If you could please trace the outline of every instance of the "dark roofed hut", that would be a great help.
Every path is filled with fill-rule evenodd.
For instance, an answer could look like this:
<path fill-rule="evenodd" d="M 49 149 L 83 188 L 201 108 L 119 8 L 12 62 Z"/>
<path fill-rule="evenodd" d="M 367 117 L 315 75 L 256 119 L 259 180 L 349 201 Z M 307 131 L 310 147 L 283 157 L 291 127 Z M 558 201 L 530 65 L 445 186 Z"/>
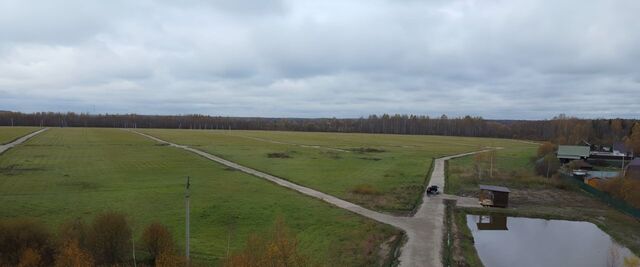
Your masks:
<path fill-rule="evenodd" d="M 500 207 L 504 208 L 508 207 L 509 197 L 510 190 L 508 188 L 500 186 L 483 185 L 479 185 L 480 189 L 480 197 L 479 195 L 480 204 L 484 206 L 496 207 Z"/>

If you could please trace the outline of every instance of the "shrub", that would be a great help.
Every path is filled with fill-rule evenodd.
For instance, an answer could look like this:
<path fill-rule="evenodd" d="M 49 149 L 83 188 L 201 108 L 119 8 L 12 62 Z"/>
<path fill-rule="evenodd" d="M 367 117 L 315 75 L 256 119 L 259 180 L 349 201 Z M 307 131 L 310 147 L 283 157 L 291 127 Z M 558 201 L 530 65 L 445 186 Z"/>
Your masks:
<path fill-rule="evenodd" d="M 173 267 L 184 266 L 186 265 L 185 258 L 175 253 L 175 251 L 171 250 L 165 250 L 160 253 L 156 259 L 155 264 L 156 267 Z"/>
<path fill-rule="evenodd" d="M 275 153 L 269 153 L 267 154 L 268 158 L 292 158 L 286 153 L 279 152 Z"/>
<path fill-rule="evenodd" d="M 231 267 L 253 267 L 270 266 L 274 267 L 297 266 L 307 266 L 308 262 L 307 257 L 299 253 L 298 241 L 290 232 L 282 219 L 277 219 L 275 224 L 268 238 L 262 238 L 254 234 L 249 236 L 245 249 L 232 254 L 226 261 L 224 266 Z"/>
<path fill-rule="evenodd" d="M 560 167 L 560 162 L 558 158 L 553 154 L 547 154 L 546 156 L 536 161 L 535 168 L 536 174 L 541 175 L 546 177 L 550 177 L 558 171 Z"/>
<path fill-rule="evenodd" d="M 618 177 L 607 180 L 599 184 L 600 189 L 610 194 L 619 199 L 623 200 L 628 203 L 632 206 L 640 209 L 640 194 L 637 193 L 640 192 L 640 180 L 627 178 Z"/>
<path fill-rule="evenodd" d="M 557 149 L 556 145 L 550 142 L 544 142 L 539 146 L 537 150 L 537 154 L 538 158 L 541 158 L 547 155 L 552 153 Z"/>
<path fill-rule="evenodd" d="M 47 266 L 52 265 L 54 250 L 51 242 L 51 238 L 45 227 L 40 223 L 30 219 L 8 219 L 0 221 L 0 266 Z"/>
<path fill-rule="evenodd" d="M 59 227 L 58 238 L 61 247 L 65 247 L 67 243 L 72 242 L 76 242 L 79 247 L 83 248 L 87 248 L 87 228 L 83 220 L 77 218 L 64 223 Z"/>
<path fill-rule="evenodd" d="M 353 148 L 349 150 L 359 153 L 380 153 L 385 152 L 385 150 L 368 147 L 361 147 L 357 148 Z"/>
<path fill-rule="evenodd" d="M 371 185 L 367 184 L 366 184 L 357 185 L 357 186 L 350 191 L 355 194 L 370 195 L 376 195 L 381 193 L 375 188 Z"/>
<path fill-rule="evenodd" d="M 159 223 L 151 223 L 144 231 L 142 237 L 142 245 L 147 252 L 149 253 L 150 257 L 150 263 L 158 265 L 160 255 L 164 255 L 163 259 L 165 263 L 169 261 L 170 255 L 175 254 L 175 247 L 173 238 L 171 234 L 167 228 L 163 225 Z"/>
<path fill-rule="evenodd" d="M 63 245 L 57 255 L 55 265 L 57 267 L 77 267 L 94 266 L 93 256 L 87 251 L 80 247 L 77 240 L 70 240 Z"/>
<path fill-rule="evenodd" d="M 87 240 L 95 260 L 98 265 L 112 265 L 123 262 L 129 259 L 131 248 L 131 231 L 124 214 L 113 212 L 108 212 L 97 215 L 94 220 L 88 233 Z"/>

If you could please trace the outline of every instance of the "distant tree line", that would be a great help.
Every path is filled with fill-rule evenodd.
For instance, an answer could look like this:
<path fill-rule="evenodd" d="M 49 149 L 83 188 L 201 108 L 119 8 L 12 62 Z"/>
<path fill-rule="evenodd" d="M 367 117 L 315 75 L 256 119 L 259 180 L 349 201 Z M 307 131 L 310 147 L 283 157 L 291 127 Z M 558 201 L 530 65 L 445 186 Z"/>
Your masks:
<path fill-rule="evenodd" d="M 487 120 L 480 117 L 469 116 L 450 118 L 445 115 L 437 117 L 410 115 L 371 115 L 366 118 L 348 118 L 344 119 L 330 118 L 274 118 L 210 116 L 193 114 L 187 115 L 92 114 L 80 113 L 57 113 L 49 112 L 25 113 L 4 111 L 0 113 L 0 126 L 94 127 L 133 128 L 217 129 L 248 130 L 271 130 L 294 131 L 325 132 L 377 133 L 392 134 L 429 135 L 511 138 L 550 141 L 562 144 L 576 144 L 586 141 L 605 144 L 620 141 L 631 134 L 631 129 L 638 120 L 620 119 L 582 119 L 560 115 L 550 120 Z"/>

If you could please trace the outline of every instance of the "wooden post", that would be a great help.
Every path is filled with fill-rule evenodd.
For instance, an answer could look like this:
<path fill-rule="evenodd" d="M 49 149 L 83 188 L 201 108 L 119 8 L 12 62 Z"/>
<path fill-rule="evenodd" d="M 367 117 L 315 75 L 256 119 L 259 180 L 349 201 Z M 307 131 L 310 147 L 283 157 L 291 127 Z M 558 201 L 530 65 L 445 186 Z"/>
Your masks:
<path fill-rule="evenodd" d="M 191 265 L 190 264 L 190 241 L 189 243 L 190 237 L 190 193 L 189 195 L 190 185 L 189 177 L 188 175 L 185 193 L 186 218 L 185 222 L 186 224 L 186 228 L 185 226 L 186 231 L 185 250 L 185 254 L 187 266 Z"/>

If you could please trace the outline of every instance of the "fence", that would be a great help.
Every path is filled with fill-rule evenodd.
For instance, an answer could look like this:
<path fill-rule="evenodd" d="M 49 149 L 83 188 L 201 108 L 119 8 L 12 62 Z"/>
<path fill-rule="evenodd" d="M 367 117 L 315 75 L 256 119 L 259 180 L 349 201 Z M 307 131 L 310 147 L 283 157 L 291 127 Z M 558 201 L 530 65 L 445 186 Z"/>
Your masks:
<path fill-rule="evenodd" d="M 614 198 L 609 194 L 605 192 L 596 189 L 586 184 L 582 181 L 566 174 L 561 174 L 564 180 L 568 181 L 568 182 L 577 186 L 591 195 L 597 198 L 608 205 L 622 212 L 632 216 L 636 218 L 636 219 L 640 219 L 640 209 L 635 208 L 627 203 L 619 199 Z"/>

